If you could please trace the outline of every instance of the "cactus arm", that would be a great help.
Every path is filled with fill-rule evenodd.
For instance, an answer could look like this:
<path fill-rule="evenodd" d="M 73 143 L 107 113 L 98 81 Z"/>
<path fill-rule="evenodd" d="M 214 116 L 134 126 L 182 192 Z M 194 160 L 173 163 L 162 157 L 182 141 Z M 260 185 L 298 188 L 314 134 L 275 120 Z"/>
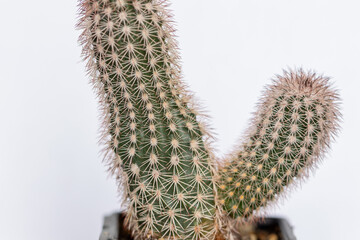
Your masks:
<path fill-rule="evenodd" d="M 251 219 L 261 208 L 279 198 L 290 185 L 295 184 L 308 175 L 310 170 L 316 166 L 328 147 L 331 140 L 337 131 L 340 116 L 338 102 L 338 94 L 330 88 L 328 78 L 299 70 L 297 71 L 284 72 L 284 76 L 278 76 L 273 85 L 266 90 L 253 119 L 251 126 L 245 139 L 231 159 L 227 161 L 221 169 L 220 177 L 218 183 L 219 201 L 226 213 L 231 217 L 242 221 Z"/>

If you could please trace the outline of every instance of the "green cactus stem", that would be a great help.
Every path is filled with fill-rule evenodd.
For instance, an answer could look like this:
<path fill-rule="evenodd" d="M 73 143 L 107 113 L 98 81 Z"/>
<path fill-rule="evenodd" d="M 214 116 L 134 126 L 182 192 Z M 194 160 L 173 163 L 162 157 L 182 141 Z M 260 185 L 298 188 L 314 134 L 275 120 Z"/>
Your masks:
<path fill-rule="evenodd" d="M 136 238 L 175 239 L 213 239 L 215 235 L 215 201 L 212 160 L 208 150 L 206 140 L 208 136 L 199 120 L 199 115 L 191 102 L 190 94 L 186 91 L 182 82 L 177 51 L 177 44 L 173 37 L 173 29 L 169 24 L 170 16 L 163 3 L 155 0 L 82 0 L 80 4 L 82 11 L 79 27 L 84 30 L 80 40 L 84 47 L 84 55 L 88 62 L 88 70 L 92 78 L 92 83 L 99 97 L 103 112 L 103 137 L 105 144 L 106 160 L 112 173 L 118 176 L 120 187 L 128 203 L 127 214 L 127 221 Z"/>
<path fill-rule="evenodd" d="M 261 208 L 279 198 L 286 189 L 308 176 L 309 171 L 315 168 L 323 156 L 328 147 L 331 140 L 337 132 L 340 115 L 338 108 L 338 94 L 331 88 L 327 77 L 318 76 L 310 72 L 306 73 L 302 70 L 285 72 L 283 76 L 278 76 L 272 85 L 267 88 L 255 114 L 250 127 L 243 142 L 221 169 L 220 178 L 218 182 L 218 199 L 227 215 L 240 221 L 251 220 Z"/>

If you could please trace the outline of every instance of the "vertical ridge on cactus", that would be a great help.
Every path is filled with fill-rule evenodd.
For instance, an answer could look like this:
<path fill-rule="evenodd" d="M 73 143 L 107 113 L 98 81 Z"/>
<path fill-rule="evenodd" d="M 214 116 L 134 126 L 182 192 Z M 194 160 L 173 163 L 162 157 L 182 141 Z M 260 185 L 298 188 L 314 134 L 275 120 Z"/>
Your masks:
<path fill-rule="evenodd" d="M 338 129 L 338 124 L 340 116 L 338 103 L 339 99 L 337 92 L 332 90 L 327 77 L 319 76 L 311 72 L 307 73 L 301 70 L 285 72 L 283 76 L 277 76 L 273 84 L 267 88 L 253 117 L 252 122 L 243 142 L 221 168 L 219 183 L 219 201 L 227 215 L 242 221 L 251 219 L 254 213 L 259 213 L 260 208 L 277 199 L 292 183 L 296 183 L 308 176 L 309 171 L 315 167 L 322 158 Z"/>
<path fill-rule="evenodd" d="M 102 106 L 104 121 L 103 132 L 106 160 L 112 173 L 118 176 L 121 189 L 129 203 L 127 211 L 127 220 L 136 238 L 177 239 L 214 239 L 215 203 L 212 160 L 206 144 L 207 134 L 198 120 L 197 112 L 191 103 L 191 99 L 182 82 L 176 43 L 173 37 L 173 30 L 169 24 L 170 15 L 164 8 L 164 3 L 154 0 L 81 0 L 80 4 L 82 11 L 79 26 L 84 31 L 80 39 L 84 47 L 84 55 L 88 62 L 88 70 L 92 77 L 92 83 L 99 97 Z"/>

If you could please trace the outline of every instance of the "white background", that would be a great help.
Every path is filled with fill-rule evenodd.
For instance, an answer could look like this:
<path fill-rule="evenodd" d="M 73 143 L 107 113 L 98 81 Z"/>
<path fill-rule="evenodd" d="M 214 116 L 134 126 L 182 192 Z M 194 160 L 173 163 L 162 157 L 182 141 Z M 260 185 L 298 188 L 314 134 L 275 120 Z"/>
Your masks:
<path fill-rule="evenodd" d="M 299 189 L 293 192 L 272 214 L 288 217 L 299 240 L 327 239 L 332 240 L 354 239 L 358 237 L 360 206 L 359 174 L 360 168 L 359 146 L 360 100 L 360 3 L 356 0 L 221 0 L 172 0 L 183 61 L 183 68 L 186 81 L 204 104 L 212 117 L 213 126 L 218 134 L 217 146 L 221 155 L 229 151 L 244 129 L 262 89 L 276 73 L 281 73 L 283 68 L 301 66 L 332 77 L 336 87 L 340 88 L 343 101 L 342 111 L 344 115 L 343 129 L 332 149 L 316 174 Z M 104 215 L 120 208 L 113 179 L 108 178 L 99 153 L 100 148 L 97 144 L 97 130 L 99 125 L 97 103 L 84 71 L 84 64 L 80 60 L 80 48 L 77 43 L 79 32 L 74 30 L 77 9 L 75 1 L 26 0 L 10 1 L 1 0 L 0 21 L 0 240 L 81 240 L 98 239 Z"/>

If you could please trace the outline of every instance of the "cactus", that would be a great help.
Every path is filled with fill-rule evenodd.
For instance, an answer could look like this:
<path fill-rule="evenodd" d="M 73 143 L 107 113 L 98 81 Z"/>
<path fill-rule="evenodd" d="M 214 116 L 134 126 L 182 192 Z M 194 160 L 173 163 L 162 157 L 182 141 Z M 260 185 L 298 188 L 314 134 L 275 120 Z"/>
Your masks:
<path fill-rule="evenodd" d="M 230 216 L 239 220 L 247 220 L 262 207 L 276 199 L 293 183 L 299 183 L 301 179 L 308 176 L 309 171 L 315 168 L 338 129 L 338 121 L 340 116 L 338 108 L 338 94 L 332 90 L 327 77 L 318 76 L 311 72 L 307 73 L 301 70 L 285 72 L 283 76 L 278 76 L 274 83 L 265 92 L 251 123 L 243 142 L 229 158 L 221 169 L 219 184 L 219 202 Z"/>
<path fill-rule="evenodd" d="M 206 129 L 203 115 L 198 111 L 191 94 L 182 81 L 177 44 L 171 24 L 171 15 L 166 8 L 166 0 L 80 0 L 80 20 L 77 27 L 84 30 L 79 39 L 83 47 L 83 54 L 92 83 L 100 102 L 103 122 L 101 142 L 104 146 L 104 159 L 110 171 L 118 180 L 119 191 L 122 195 L 127 208 L 126 222 L 136 239 L 215 239 L 227 225 L 227 216 L 244 221 L 256 215 L 259 209 L 277 198 L 293 181 L 298 182 L 319 162 L 338 126 L 338 95 L 329 87 L 328 78 L 302 71 L 286 72 L 266 91 L 243 144 L 222 165 L 215 160 L 210 144 L 211 135 Z"/>
<path fill-rule="evenodd" d="M 103 138 L 106 143 L 105 155 L 111 171 L 123 181 L 119 184 L 129 202 L 127 217 L 128 226 L 135 231 L 134 235 L 140 238 L 152 237 L 160 239 L 212 239 L 215 233 L 215 200 L 213 178 L 213 164 L 205 141 L 208 136 L 198 119 L 199 115 L 192 104 L 190 96 L 182 83 L 176 44 L 172 36 L 173 31 L 168 22 L 169 15 L 158 1 L 142 0 L 85 0 L 81 2 L 82 14 L 80 25 L 84 30 L 81 40 L 84 45 L 84 55 L 89 61 L 89 71 L 93 77 L 93 83 L 103 108 L 104 128 Z"/>

